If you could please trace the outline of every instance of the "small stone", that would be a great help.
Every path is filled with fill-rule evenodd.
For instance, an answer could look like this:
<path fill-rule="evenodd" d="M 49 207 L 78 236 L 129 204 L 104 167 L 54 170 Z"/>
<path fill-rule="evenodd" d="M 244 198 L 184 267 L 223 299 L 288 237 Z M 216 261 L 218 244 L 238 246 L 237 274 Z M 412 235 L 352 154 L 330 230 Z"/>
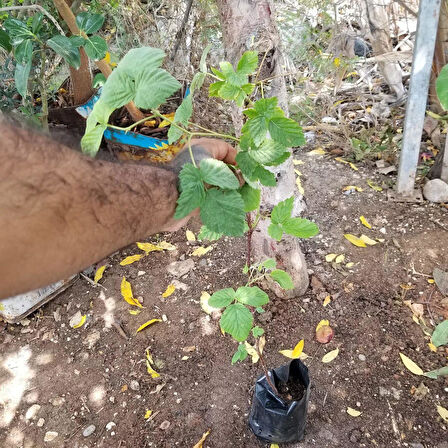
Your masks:
<path fill-rule="evenodd" d="M 138 391 L 140 387 L 139 384 L 140 383 L 136 380 L 131 380 L 130 382 L 130 386 L 131 390 Z"/>
<path fill-rule="evenodd" d="M 57 436 L 58 438 L 58 433 L 54 431 L 48 431 L 47 433 L 46 431 L 44 438 L 44 442 L 49 442 L 53 441 Z"/>
<path fill-rule="evenodd" d="M 207 265 L 207 260 L 205 259 L 201 259 L 199 262 L 199 266 L 204 267 L 208 266 Z"/>
<path fill-rule="evenodd" d="M 82 433 L 84 437 L 88 437 L 93 434 L 96 428 L 95 425 L 91 424 L 84 429 Z"/>
<path fill-rule="evenodd" d="M 65 398 L 63 397 L 58 397 L 51 399 L 50 402 L 53 406 L 60 406 L 65 403 Z"/>
<path fill-rule="evenodd" d="M 44 418 L 39 418 L 38 423 L 37 421 L 37 426 L 40 427 L 42 427 L 45 423 L 45 422 Z"/>
<path fill-rule="evenodd" d="M 364 362 L 365 360 L 366 362 L 366 356 L 363 354 L 359 354 L 358 359 L 359 357 L 359 360 Z"/>
<path fill-rule="evenodd" d="M 142 276 L 146 274 L 146 271 L 138 271 L 137 276 L 140 276 L 138 277 Z"/>
<path fill-rule="evenodd" d="M 41 406 L 37 404 L 33 404 L 27 411 L 25 415 L 25 419 L 27 420 L 36 419 L 34 418 L 38 415 L 37 414 L 41 408 Z"/>
<path fill-rule="evenodd" d="M 176 279 L 173 279 L 171 283 L 175 286 L 176 290 L 182 290 L 186 292 L 187 290 L 188 292 L 189 287 L 188 285 Z"/>
<path fill-rule="evenodd" d="M 107 431 L 111 430 L 114 426 L 116 426 L 115 422 L 112 421 L 106 424 L 106 429 Z"/>
<path fill-rule="evenodd" d="M 258 319 L 260 322 L 265 323 L 270 322 L 268 321 L 272 320 L 272 312 L 270 311 L 265 311 L 264 313 L 260 314 L 259 313 Z"/>
<path fill-rule="evenodd" d="M 186 259 L 188 260 L 174 262 L 170 263 L 167 267 L 167 272 L 172 275 L 176 277 L 182 277 L 193 269 L 195 265 L 194 261 L 191 259 Z"/>
<path fill-rule="evenodd" d="M 159 428 L 163 430 L 167 430 L 169 428 L 170 424 L 170 422 L 166 420 L 164 421 L 163 421 L 159 427 Z"/>
<path fill-rule="evenodd" d="M 423 444 L 418 442 L 416 443 L 409 443 L 409 446 L 412 448 L 425 448 Z"/>
<path fill-rule="evenodd" d="M 90 349 L 94 347 L 99 340 L 101 336 L 100 332 L 97 330 L 93 330 L 93 331 L 89 333 L 83 341 L 83 344 L 86 345 Z"/>
<path fill-rule="evenodd" d="M 387 396 L 389 395 L 389 391 L 385 388 L 383 386 L 379 386 L 379 392 L 380 396 L 385 397 L 383 396 Z"/>
<path fill-rule="evenodd" d="M 448 184 L 444 182 L 440 179 L 432 179 L 426 183 L 423 189 L 423 194 L 426 199 L 431 202 L 441 203 L 442 202 L 448 202 Z"/>

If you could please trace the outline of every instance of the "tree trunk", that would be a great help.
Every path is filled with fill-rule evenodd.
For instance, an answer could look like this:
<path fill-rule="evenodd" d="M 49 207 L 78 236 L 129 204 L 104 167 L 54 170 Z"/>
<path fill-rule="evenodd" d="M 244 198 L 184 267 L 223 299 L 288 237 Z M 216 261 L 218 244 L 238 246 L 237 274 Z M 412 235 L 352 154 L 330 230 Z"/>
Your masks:
<path fill-rule="evenodd" d="M 375 57 L 392 51 L 392 45 L 390 35 L 389 19 L 386 11 L 386 7 L 389 2 L 388 0 L 365 0 L 367 17 L 370 30 L 372 37 L 372 46 Z M 391 90 L 396 94 L 397 99 L 403 98 L 405 91 L 402 81 L 402 73 L 401 68 L 397 62 L 379 62 L 379 68 Z"/>
<path fill-rule="evenodd" d="M 288 116 L 288 108 L 285 79 L 281 76 L 282 70 L 282 58 L 279 35 L 275 22 L 275 17 L 272 5 L 268 0 L 217 0 L 220 15 L 225 51 L 227 60 L 235 65 L 245 50 L 255 50 L 259 52 L 259 60 L 263 61 L 258 80 L 278 76 L 268 83 L 271 87 L 267 96 L 277 96 L 280 106 Z M 268 286 L 279 296 L 295 296 L 305 293 L 309 283 L 306 263 L 297 238 L 285 236 L 281 242 L 277 242 L 269 237 L 267 231 L 269 220 L 261 220 L 257 229 L 252 235 L 253 249 L 253 255 L 257 261 L 268 257 L 276 259 L 278 266 L 288 271 L 292 277 L 295 285 L 295 289 L 286 293 L 273 283 Z M 272 170 L 276 176 L 278 184 L 277 188 L 262 188 L 262 210 L 270 211 L 277 203 L 294 195 L 296 199 L 293 214 L 296 216 L 304 210 L 304 203 L 295 186 L 295 175 L 291 157 L 288 161 Z M 232 114 L 236 133 L 239 134 L 243 123 L 243 116 L 240 110 L 234 109 Z"/>

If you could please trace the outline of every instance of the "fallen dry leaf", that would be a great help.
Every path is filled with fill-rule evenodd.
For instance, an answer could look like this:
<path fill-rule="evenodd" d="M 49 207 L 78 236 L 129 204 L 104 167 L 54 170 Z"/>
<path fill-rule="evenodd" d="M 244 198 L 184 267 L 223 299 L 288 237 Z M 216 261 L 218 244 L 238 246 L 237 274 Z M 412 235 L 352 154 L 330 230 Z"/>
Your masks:
<path fill-rule="evenodd" d="M 334 330 L 328 325 L 323 325 L 317 330 L 316 331 L 316 340 L 321 343 L 325 344 L 329 342 L 333 339 L 334 335 Z"/>
<path fill-rule="evenodd" d="M 291 359 L 300 359 L 300 357 L 303 351 L 304 345 L 304 341 L 303 339 L 298 342 L 293 350 L 282 350 L 278 352 Z"/>
<path fill-rule="evenodd" d="M 126 279 L 125 277 L 122 278 L 121 287 L 121 293 L 125 301 L 131 305 L 136 306 L 140 308 L 144 308 L 143 307 L 139 301 L 133 297 L 132 289 L 130 284 Z"/>
<path fill-rule="evenodd" d="M 440 269 L 436 268 L 433 271 L 433 277 L 436 284 L 440 291 L 443 295 L 448 295 L 448 272 L 445 272 Z"/>
<path fill-rule="evenodd" d="M 309 155 L 325 155 L 326 153 L 326 151 L 321 147 L 319 147 L 307 153 Z"/>
<path fill-rule="evenodd" d="M 345 267 L 347 268 L 351 268 L 353 267 L 355 263 L 354 262 L 350 262 L 346 264 Z"/>
<path fill-rule="evenodd" d="M 195 444 L 193 448 L 203 448 L 203 443 L 206 439 L 210 433 L 210 430 L 208 430 L 208 431 L 204 433 L 199 441 Z"/>
<path fill-rule="evenodd" d="M 196 241 L 196 239 L 195 234 L 191 231 L 190 230 L 186 230 L 186 235 L 187 241 L 192 242 Z"/>
<path fill-rule="evenodd" d="M 372 180 L 368 179 L 367 178 L 366 184 L 367 182 L 368 186 L 376 191 L 380 192 L 384 189 L 383 188 L 374 183 Z"/>
<path fill-rule="evenodd" d="M 210 246 L 206 248 L 202 246 L 201 246 L 197 248 L 192 252 L 192 256 L 197 256 L 199 257 L 204 255 L 211 251 L 213 248 L 213 246 Z"/>
<path fill-rule="evenodd" d="M 137 329 L 136 333 L 140 332 L 141 331 L 151 325 L 157 322 L 161 322 L 163 320 L 159 319 L 151 319 L 143 324 Z"/>
<path fill-rule="evenodd" d="M 363 189 L 360 187 L 352 185 L 351 185 L 344 187 L 342 191 L 347 191 L 354 190 L 358 192 L 363 192 Z"/>
<path fill-rule="evenodd" d="M 293 159 L 293 164 L 296 165 L 303 165 L 306 163 L 302 161 L 303 160 L 297 159 Z"/>
<path fill-rule="evenodd" d="M 173 294 L 176 288 L 175 287 L 173 284 L 170 284 L 162 295 L 163 298 L 166 298 Z"/>
<path fill-rule="evenodd" d="M 245 347 L 247 352 L 252 359 L 252 363 L 254 364 L 258 362 L 259 358 L 259 355 L 256 349 L 246 341 L 245 340 L 244 345 Z"/>
<path fill-rule="evenodd" d="M 338 264 L 342 263 L 345 259 L 345 255 L 343 254 L 341 254 L 337 256 L 334 261 Z"/>
<path fill-rule="evenodd" d="M 448 423 L 448 410 L 445 408 L 439 405 L 437 406 L 437 410 L 439 414 L 446 423 Z"/>
<path fill-rule="evenodd" d="M 296 185 L 299 192 L 303 197 L 305 194 L 305 192 L 302 184 L 301 181 L 300 177 L 297 177 L 296 180 Z M 297 175 L 297 170 L 295 170 L 296 172 Z"/>
<path fill-rule="evenodd" d="M 337 349 L 331 351 L 327 353 L 323 356 L 322 361 L 324 363 L 328 363 L 332 361 L 338 356 L 339 352 L 339 348 L 335 348 Z"/>
<path fill-rule="evenodd" d="M 176 246 L 168 242 L 164 241 L 160 242 L 156 245 L 164 250 L 166 250 L 171 251 L 176 250 Z"/>
<path fill-rule="evenodd" d="M 339 255 L 332 253 L 325 255 L 325 259 L 327 262 L 331 262 L 335 260 L 335 258 Z"/>
<path fill-rule="evenodd" d="M 367 244 L 368 245 L 374 245 L 378 244 L 378 242 L 374 240 L 363 234 L 363 235 L 360 236 L 360 240 Z"/>
<path fill-rule="evenodd" d="M 327 295 L 324 300 L 323 302 L 323 306 L 326 307 L 331 301 L 331 296 L 329 295 Z"/>
<path fill-rule="evenodd" d="M 81 315 L 81 313 L 79 312 L 75 314 L 70 321 L 70 326 L 75 329 L 79 328 L 83 326 L 86 320 L 86 315 Z"/>
<path fill-rule="evenodd" d="M 129 385 L 125 384 L 121 387 L 121 392 L 126 392 L 128 390 L 128 386 Z"/>
<path fill-rule="evenodd" d="M 362 224 L 363 225 L 368 228 L 371 229 L 372 227 L 365 217 L 364 216 L 360 216 L 360 220 Z"/>
<path fill-rule="evenodd" d="M 101 265 L 96 271 L 94 277 L 94 282 L 97 283 L 98 283 L 98 281 L 102 279 L 104 272 L 106 268 L 106 265 Z"/>
<path fill-rule="evenodd" d="M 366 243 L 364 241 L 357 237 L 351 234 L 344 234 L 344 236 L 349 242 L 358 247 L 367 247 Z"/>
<path fill-rule="evenodd" d="M 348 414 L 353 417 L 359 417 L 362 413 L 361 411 L 351 408 L 352 407 L 347 407 L 347 411 L 346 409 L 347 414 Z"/>
<path fill-rule="evenodd" d="M 432 352 L 437 352 L 437 347 L 433 344 L 430 342 L 427 344 L 429 348 Z"/>
<path fill-rule="evenodd" d="M 154 251 L 163 251 L 163 248 L 159 245 L 155 245 L 151 243 L 144 243 L 138 242 L 136 243 L 138 247 L 138 248 L 142 250 L 147 253 Z"/>
<path fill-rule="evenodd" d="M 129 310 L 128 310 L 131 315 L 137 315 L 141 313 L 141 310 L 140 309 L 136 310 L 131 309 Z"/>
<path fill-rule="evenodd" d="M 147 410 L 144 417 L 145 419 L 149 419 L 151 416 L 153 412 L 152 410 Z"/>
<path fill-rule="evenodd" d="M 216 308 L 209 305 L 208 302 L 210 298 L 210 294 L 203 290 L 200 299 L 200 305 L 203 311 L 207 313 L 207 314 L 211 314 L 215 312 L 219 312 L 221 310 L 218 308 Z"/>
<path fill-rule="evenodd" d="M 329 326 L 329 321 L 327 320 L 321 320 L 316 327 L 316 332 L 323 326 Z"/>
<path fill-rule="evenodd" d="M 128 256 L 120 262 L 120 265 L 123 266 L 128 265 L 140 260 L 143 256 L 144 255 L 138 254 L 136 255 Z"/>
<path fill-rule="evenodd" d="M 264 335 L 263 335 L 259 338 L 258 345 L 258 349 L 261 354 L 262 354 L 266 343 L 266 339 Z"/>
<path fill-rule="evenodd" d="M 151 363 L 153 363 L 152 358 L 150 354 L 148 348 L 146 351 L 146 363 L 147 371 L 151 376 L 153 379 L 156 378 L 160 377 L 160 374 L 155 371 L 151 366 Z"/>
<path fill-rule="evenodd" d="M 424 374 L 423 370 L 413 361 L 405 355 L 402 353 L 400 353 L 400 356 L 403 363 L 408 370 L 412 373 L 420 376 Z"/>

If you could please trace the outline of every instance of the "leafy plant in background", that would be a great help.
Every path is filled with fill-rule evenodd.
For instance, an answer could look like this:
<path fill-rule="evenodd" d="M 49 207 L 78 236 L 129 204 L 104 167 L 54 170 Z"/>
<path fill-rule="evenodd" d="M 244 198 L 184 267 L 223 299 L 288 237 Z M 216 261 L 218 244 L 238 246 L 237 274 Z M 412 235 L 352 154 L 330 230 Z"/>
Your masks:
<path fill-rule="evenodd" d="M 39 12 L 24 21 L 9 16 L 2 24 L 3 29 L 0 28 L 0 46 L 9 53 L 13 53 L 16 65 L 14 77 L 16 89 L 23 99 L 27 98 L 30 74 L 33 67 L 39 66 L 39 70 L 35 70 L 42 107 L 41 119 L 43 126 L 47 126 L 48 103 L 47 88 L 45 81 L 45 72 L 47 57 L 47 50 L 51 49 L 63 58 L 71 66 L 78 69 L 81 63 L 80 48 L 84 48 L 88 56 L 93 60 L 98 60 L 105 57 L 107 50 L 107 44 L 103 38 L 94 34 L 101 28 L 104 22 L 104 17 L 99 14 L 94 14 L 87 12 L 82 12 L 76 16 L 76 22 L 80 30 L 80 34 L 68 37 L 62 34 L 58 34 L 56 29 L 51 22 L 46 24 L 48 18 Z"/>
<path fill-rule="evenodd" d="M 246 341 L 252 332 L 253 338 L 260 338 L 265 331 L 254 324 L 254 313 L 262 313 L 270 297 L 255 284 L 268 277 L 285 289 L 292 289 L 294 285 L 289 275 L 277 267 L 276 260 L 269 259 L 251 266 L 250 254 L 251 236 L 261 218 L 269 218 L 269 213 L 260 210 L 261 186 L 276 187 L 276 179 L 269 167 L 279 165 L 291 156 L 289 147 L 298 146 L 304 143 L 304 136 L 298 123 L 286 117 L 277 104 L 277 98 L 262 98 L 252 102 L 250 96 L 261 81 L 251 82 L 249 78 L 256 72 L 258 65 L 258 53 L 251 51 L 244 52 L 235 69 L 229 62 L 221 62 L 219 70 L 213 67 L 209 73 L 205 64 L 206 51 L 201 58 L 200 71 L 192 80 L 190 91 L 176 111 L 173 120 L 160 113 L 159 108 L 180 86 L 177 80 L 161 67 L 165 54 L 161 50 L 147 47 L 130 50 L 106 81 L 100 97 L 87 121 L 86 131 L 82 141 L 83 151 L 93 156 L 97 153 L 105 130 L 109 127 L 128 132 L 142 122 L 154 117 L 162 118 L 170 123 L 168 134 L 169 144 L 184 139 L 190 151 L 191 162 L 184 165 L 179 175 L 180 189 L 175 218 L 181 219 L 199 207 L 203 225 L 199 234 L 198 239 L 215 240 L 223 235 L 238 236 L 248 233 L 248 247 L 247 262 L 243 272 L 249 275 L 246 285 L 236 289 L 226 288 L 216 292 L 209 298 L 208 306 L 224 309 L 220 322 L 222 332 L 230 334 L 239 344 L 232 361 L 244 360 L 250 353 L 262 360 L 262 344 L 256 343 L 257 349 Z M 209 87 L 209 95 L 234 102 L 240 107 L 247 105 L 243 112 L 246 118 L 240 138 L 215 132 L 191 122 L 194 91 L 201 87 L 207 75 L 215 80 Z M 295 237 L 308 238 L 319 233 L 316 224 L 306 219 L 292 216 L 294 198 L 290 197 L 276 205 L 270 213 L 269 236 L 280 242 L 284 233 Z M 236 167 L 214 159 L 205 159 L 196 164 L 191 146 L 191 139 L 197 136 L 219 137 L 237 142 L 239 148 Z M 119 127 L 108 123 L 111 113 L 130 101 L 134 101 L 137 107 L 148 111 L 149 116 L 124 128 Z M 238 169 L 246 182 L 242 187 L 236 173 Z"/>

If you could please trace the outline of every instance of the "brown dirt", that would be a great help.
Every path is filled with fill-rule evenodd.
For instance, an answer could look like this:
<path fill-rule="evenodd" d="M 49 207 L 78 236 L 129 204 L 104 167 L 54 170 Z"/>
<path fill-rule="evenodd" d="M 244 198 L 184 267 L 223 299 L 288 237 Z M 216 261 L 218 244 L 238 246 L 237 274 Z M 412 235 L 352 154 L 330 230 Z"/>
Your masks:
<path fill-rule="evenodd" d="M 201 292 L 242 285 L 245 245 L 243 239 L 223 239 L 203 258 L 190 257 L 193 249 L 182 232 L 159 237 L 177 245 L 176 252 L 154 252 L 137 263 L 121 267 L 118 262 L 126 256 L 140 252 L 133 245 L 109 257 L 101 288 L 92 286 L 83 279 L 30 317 L 28 326 L 0 324 L 0 447 L 5 448 L 71 447 L 154 448 L 192 447 L 208 429 L 212 430 L 203 448 L 252 448 L 269 446 L 256 440 L 247 424 L 253 386 L 262 369 L 248 361 L 231 366 L 230 359 L 237 345 L 219 332 L 218 321 L 205 315 L 198 304 Z M 447 304 L 427 278 L 434 267 L 448 269 L 447 210 L 435 205 L 387 202 L 386 193 L 373 191 L 364 183 L 368 177 L 380 184 L 382 180 L 362 167 L 357 172 L 326 157 L 297 154 L 306 163 L 300 167 L 308 208 L 306 213 L 318 223 L 322 234 L 303 244 L 313 282 L 306 296 L 287 300 L 272 297 L 266 312 L 256 318 L 267 334 L 266 361 L 272 368 L 286 362 L 278 350 L 293 347 L 303 337 L 312 386 L 305 441 L 290 447 L 406 447 L 447 448 L 447 426 L 437 414 L 436 404 L 448 407 L 446 379 L 432 380 L 410 374 L 400 361 L 399 352 L 405 353 L 426 371 L 445 365 L 447 353 L 441 348 L 436 354 L 429 350 L 426 339 L 403 300 L 424 303 L 424 319 L 437 321 L 447 310 Z M 196 267 L 180 280 L 189 287 L 163 299 L 161 294 L 173 280 L 165 268 L 171 261 L 192 258 Z M 136 297 L 140 296 L 145 308 L 137 317 L 128 313 L 130 306 L 120 297 L 120 284 L 123 274 L 131 283 Z M 315 341 L 315 328 L 320 319 L 329 319 L 336 336 L 325 346 Z M 356 248 L 343 238 L 344 232 L 384 239 L 383 243 L 367 248 Z M 342 269 L 324 261 L 326 253 L 345 253 L 346 261 L 356 263 L 352 269 Z M 150 349 L 161 377 L 153 380 L 145 369 L 145 348 Z M 79 330 L 69 327 L 69 319 L 78 310 L 87 315 L 87 321 Z M 157 323 L 137 334 L 136 329 L 148 319 L 165 316 L 166 322 Z M 321 362 L 322 355 L 338 347 L 340 355 L 328 365 Z M 364 192 L 345 195 L 341 190 L 345 185 L 359 185 Z M 35 418 L 26 420 L 26 412 L 34 403 L 41 406 Z M 345 413 L 348 406 L 363 411 L 357 419 Z M 43 442 L 46 431 L 56 431 L 59 435 L 51 442 Z M 374 230 L 361 227 L 359 215 L 366 216 Z M 92 423 L 96 428 L 93 434 L 84 438 L 82 431 Z M 130 338 L 123 337 L 111 321 L 118 322 Z M 327 308 L 321 304 L 328 293 L 333 297 Z M 153 409 L 153 419 L 144 421 L 146 410 Z M 62 319 L 56 323 L 53 315 L 58 309 Z M 192 222 L 190 229 L 197 231 L 200 224 Z M 409 281 L 413 290 L 399 287 Z M 42 427 L 36 426 L 39 418 L 46 419 Z"/>
<path fill-rule="evenodd" d="M 279 383 L 277 389 L 281 398 L 286 402 L 293 401 L 299 401 L 303 397 L 305 388 L 299 381 L 293 379 L 289 379 L 286 383 L 282 382 Z"/>

